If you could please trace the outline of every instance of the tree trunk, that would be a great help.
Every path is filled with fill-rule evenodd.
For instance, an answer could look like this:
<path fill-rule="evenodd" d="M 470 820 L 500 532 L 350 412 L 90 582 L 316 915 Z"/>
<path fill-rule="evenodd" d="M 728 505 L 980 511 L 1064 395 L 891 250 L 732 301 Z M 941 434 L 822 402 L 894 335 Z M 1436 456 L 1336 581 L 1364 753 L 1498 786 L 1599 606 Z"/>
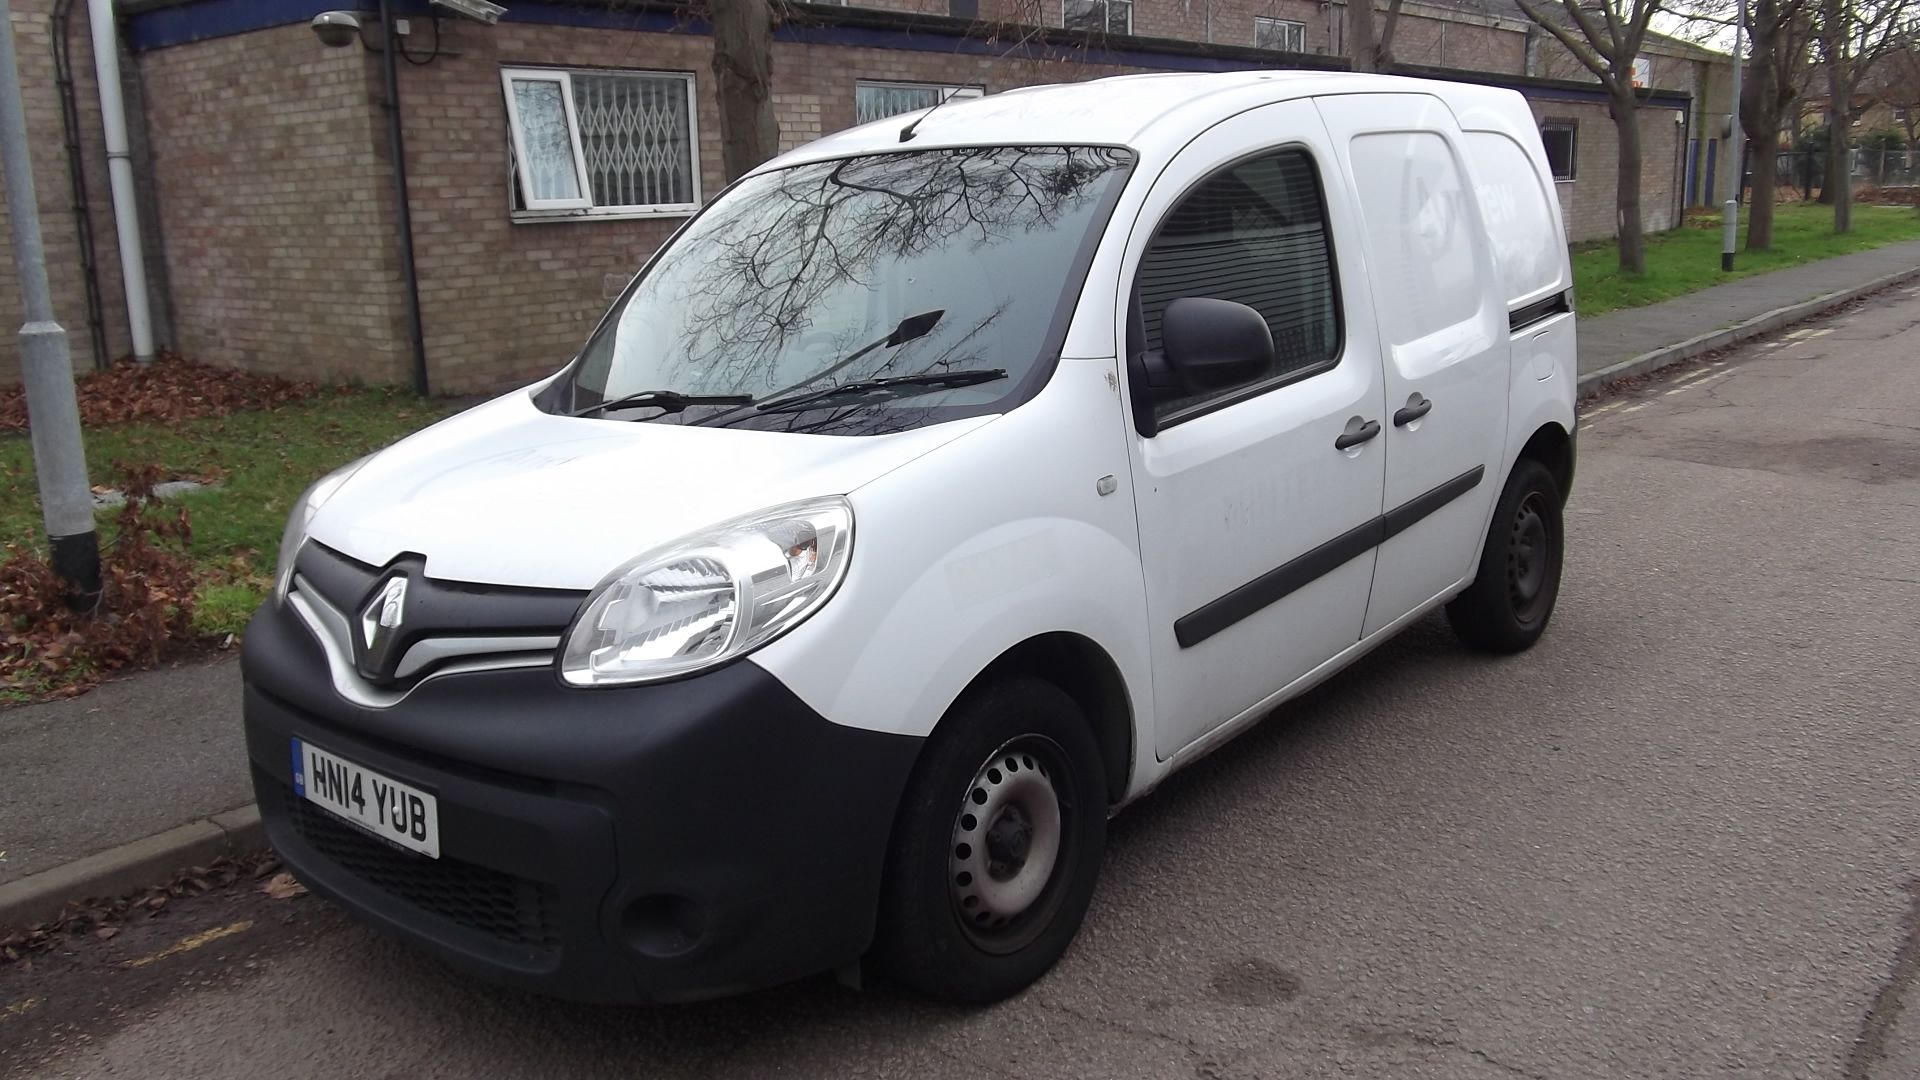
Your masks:
<path fill-rule="evenodd" d="M 1746 248 L 1749 252 L 1771 250 L 1777 189 L 1776 155 L 1770 150 L 1755 154 L 1752 192 L 1750 201 Z"/>
<path fill-rule="evenodd" d="M 1826 180 L 1820 201 L 1834 206 L 1834 232 L 1839 233 L 1849 231 L 1851 223 L 1851 190 L 1849 132 L 1849 120 L 1846 107 L 1843 105 L 1829 108 L 1829 144 L 1827 150 Z"/>
<path fill-rule="evenodd" d="M 1629 82 L 1622 93 L 1618 88 L 1611 93 L 1611 109 L 1617 129 L 1618 162 L 1616 197 L 1617 211 L 1618 265 L 1623 272 L 1638 275 L 1645 274 L 1646 266 L 1643 223 L 1641 217 L 1641 142 L 1636 99 Z"/>
<path fill-rule="evenodd" d="M 1356 72 L 1373 73 L 1380 71 L 1379 37 L 1372 0 L 1349 0 L 1346 6 L 1348 25 L 1347 53 L 1352 70 Z"/>
<path fill-rule="evenodd" d="M 709 11 L 713 29 L 712 69 L 716 77 L 724 173 L 729 183 L 778 153 L 779 131 L 772 101 L 772 36 L 774 16 L 768 0 L 710 0 Z"/>

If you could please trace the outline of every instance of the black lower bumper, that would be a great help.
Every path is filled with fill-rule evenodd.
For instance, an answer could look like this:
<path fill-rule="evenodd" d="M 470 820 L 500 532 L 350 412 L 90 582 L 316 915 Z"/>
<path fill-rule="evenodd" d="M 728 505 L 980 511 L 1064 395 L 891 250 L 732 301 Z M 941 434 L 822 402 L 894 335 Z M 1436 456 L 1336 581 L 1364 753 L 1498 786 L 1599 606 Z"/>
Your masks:
<path fill-rule="evenodd" d="M 460 968 L 547 994 L 596 1001 L 681 1001 L 747 990 L 823 971 L 857 958 L 870 944 L 889 828 L 921 740 L 843 727 L 821 718 L 760 667 L 744 661 L 682 682 L 604 691 L 567 690 L 546 667 L 430 678 L 394 707 L 369 710 L 334 692 L 322 650 L 298 617 L 270 604 L 250 624 L 243 652 L 246 736 L 259 803 L 270 842 L 303 882 L 379 926 L 421 943 Z M 436 797 L 442 855 L 437 860 L 397 848 L 293 795 L 290 745 L 297 738 Z"/>

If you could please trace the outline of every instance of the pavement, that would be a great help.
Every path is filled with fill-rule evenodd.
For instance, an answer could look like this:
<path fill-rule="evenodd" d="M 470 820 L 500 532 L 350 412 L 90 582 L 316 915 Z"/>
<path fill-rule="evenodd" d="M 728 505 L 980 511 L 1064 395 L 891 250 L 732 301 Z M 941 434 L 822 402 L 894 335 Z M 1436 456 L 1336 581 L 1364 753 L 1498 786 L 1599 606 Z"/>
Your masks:
<path fill-rule="evenodd" d="M 1567 524 L 1569 552 L 1561 604 L 1543 642 L 1516 658 L 1476 657 L 1430 618 L 1119 815 L 1087 926 L 1059 968 L 1018 999 L 984 1010 L 945 1009 L 878 988 L 856 993 L 823 978 L 744 998 L 666 1010 L 587 1008 L 497 989 L 456 974 L 311 897 L 276 901 L 251 888 L 181 901 L 107 942 L 87 937 L 0 972 L 0 1077 L 250 1078 L 255 1076 L 762 1077 L 1446 1078 L 1737 1077 L 1907 1080 L 1920 1075 L 1920 665 L 1920 419 L 1920 285 L 1906 285 L 1860 306 L 1588 404 Z"/>
<path fill-rule="evenodd" d="M 1900 276 L 1920 272 L 1920 243 L 1918 239 L 1726 282 L 1670 301 L 1580 319 L 1577 329 L 1582 377 L 1618 368 L 1638 357 L 1658 355 L 1678 344 L 1722 330 L 1763 322 L 1771 313 L 1795 309 L 1832 294 L 1891 283 Z M 1713 349 L 1736 340 L 1738 336 L 1707 346 Z M 1763 334 L 1778 325 L 1752 327 Z M 1814 310 L 1803 310 L 1798 317 L 1819 313 Z"/>
<path fill-rule="evenodd" d="M 251 795 L 240 723 L 240 683 L 237 663 L 230 658 L 124 677 L 76 698 L 0 711 L 0 889 L 86 857 L 251 803 Z M 10 924 L 0 905 L 0 928 Z"/>

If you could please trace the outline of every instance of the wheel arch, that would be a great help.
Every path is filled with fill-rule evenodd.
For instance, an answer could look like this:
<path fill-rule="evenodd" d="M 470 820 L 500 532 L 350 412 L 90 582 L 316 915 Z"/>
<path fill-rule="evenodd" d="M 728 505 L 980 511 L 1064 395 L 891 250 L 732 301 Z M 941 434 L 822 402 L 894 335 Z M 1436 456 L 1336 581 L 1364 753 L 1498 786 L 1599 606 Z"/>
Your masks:
<path fill-rule="evenodd" d="M 1516 459 L 1532 459 L 1544 465 L 1555 478 L 1563 506 L 1569 497 L 1575 469 L 1575 456 L 1573 439 L 1568 430 L 1556 421 L 1547 421 L 1539 426 L 1523 445 Z"/>
<path fill-rule="evenodd" d="M 942 717 L 940 724 L 946 723 L 958 706 L 981 688 L 997 680 L 1017 675 L 1030 675 L 1053 684 L 1072 697 L 1082 711 L 1100 749 L 1109 807 L 1123 802 L 1130 783 L 1137 743 L 1137 731 L 1129 695 L 1118 665 L 1102 646 L 1084 635 L 1068 631 L 1055 631 L 1032 636 L 1006 649 L 973 678 Z"/>

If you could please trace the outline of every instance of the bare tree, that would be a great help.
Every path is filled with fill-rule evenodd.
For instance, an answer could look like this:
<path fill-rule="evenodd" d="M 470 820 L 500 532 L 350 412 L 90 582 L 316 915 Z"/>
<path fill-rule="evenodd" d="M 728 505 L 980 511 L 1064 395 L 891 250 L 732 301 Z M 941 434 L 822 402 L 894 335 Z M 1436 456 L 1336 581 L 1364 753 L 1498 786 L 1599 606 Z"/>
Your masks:
<path fill-rule="evenodd" d="M 1746 245 L 1749 251 L 1770 250 L 1773 242 L 1773 228 L 1778 186 L 1777 151 L 1789 110 L 1795 109 L 1806 85 L 1812 32 L 1809 0 L 1751 0 L 1748 16 L 1752 50 L 1739 107 L 1741 122 L 1754 153 L 1754 174 Z"/>
<path fill-rule="evenodd" d="M 1642 156 L 1638 111 L 1639 98 L 1633 80 L 1633 68 L 1653 16 L 1663 0 L 1531 0 L 1516 0 L 1527 16 L 1561 43 L 1598 79 L 1606 91 L 1617 131 L 1618 185 L 1616 191 L 1618 259 L 1621 270 L 1637 275 L 1646 272 L 1644 228 L 1640 212 Z"/>
<path fill-rule="evenodd" d="M 1822 0 L 1814 13 L 1815 38 L 1826 73 L 1828 141 L 1827 190 L 1833 193 L 1835 233 L 1849 232 L 1852 224 L 1852 198 L 1850 168 L 1852 101 L 1863 79 L 1879 59 L 1898 45 L 1913 18 L 1910 0 Z"/>
<path fill-rule="evenodd" d="M 1920 134 L 1920 36 L 1910 35 L 1906 42 L 1888 53 L 1882 60 L 1871 77 L 1871 91 L 1878 100 L 1895 110 L 1910 149 Z"/>
<path fill-rule="evenodd" d="M 712 26 L 713 48 L 711 64 L 716 80 L 719 109 L 723 167 L 729 183 L 775 155 L 779 147 L 779 129 L 772 98 L 772 46 L 774 29 L 784 12 L 784 0 L 706 0 L 705 9 Z"/>
<path fill-rule="evenodd" d="M 1388 0 L 1384 9 L 1376 13 L 1373 0 L 1347 0 L 1348 29 L 1346 51 L 1353 71 L 1389 73 L 1394 67 L 1392 44 L 1403 0 Z"/>

